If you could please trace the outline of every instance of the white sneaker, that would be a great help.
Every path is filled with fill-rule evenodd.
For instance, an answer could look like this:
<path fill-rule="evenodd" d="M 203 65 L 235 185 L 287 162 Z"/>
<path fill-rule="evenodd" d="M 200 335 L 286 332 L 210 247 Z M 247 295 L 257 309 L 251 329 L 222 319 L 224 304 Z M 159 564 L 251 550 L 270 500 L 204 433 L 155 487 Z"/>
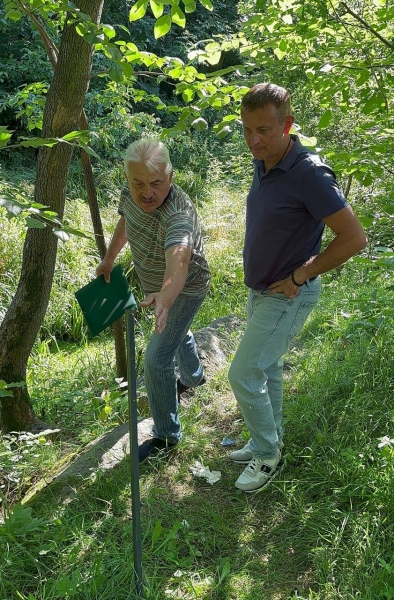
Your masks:
<path fill-rule="evenodd" d="M 248 464 L 252 460 L 253 456 L 251 448 L 252 442 L 251 438 L 246 445 L 242 448 L 238 450 L 235 450 L 229 454 L 229 458 L 233 461 L 239 464 Z"/>
<path fill-rule="evenodd" d="M 285 463 L 280 450 L 275 459 L 265 459 L 253 458 L 235 483 L 235 487 L 247 493 L 255 493 L 261 491 L 267 487 L 272 480 L 274 480 L 281 471 Z"/>
<path fill-rule="evenodd" d="M 253 457 L 252 448 L 252 439 L 250 439 L 244 447 L 238 450 L 234 451 L 229 454 L 229 458 L 233 461 L 238 464 L 247 464 L 251 461 Z M 282 439 L 279 443 L 279 450 L 283 451 L 284 445 Z"/>

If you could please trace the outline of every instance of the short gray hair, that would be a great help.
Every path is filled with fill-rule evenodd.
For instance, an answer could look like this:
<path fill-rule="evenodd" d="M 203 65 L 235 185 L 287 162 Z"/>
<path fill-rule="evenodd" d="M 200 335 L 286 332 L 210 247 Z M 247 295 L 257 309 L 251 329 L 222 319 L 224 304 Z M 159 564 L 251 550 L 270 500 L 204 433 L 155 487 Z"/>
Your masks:
<path fill-rule="evenodd" d="M 142 138 L 131 143 L 126 150 L 124 161 L 124 169 L 127 174 L 128 172 L 130 163 L 143 163 L 150 172 L 157 172 L 164 165 L 166 175 L 172 171 L 172 165 L 169 156 L 168 150 L 164 143 L 159 140 L 152 138 Z"/>

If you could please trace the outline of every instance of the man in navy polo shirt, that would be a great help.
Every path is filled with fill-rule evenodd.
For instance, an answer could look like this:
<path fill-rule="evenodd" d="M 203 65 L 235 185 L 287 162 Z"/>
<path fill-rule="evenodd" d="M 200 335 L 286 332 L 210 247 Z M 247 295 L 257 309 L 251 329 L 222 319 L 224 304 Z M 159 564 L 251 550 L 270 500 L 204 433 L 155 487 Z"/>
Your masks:
<path fill-rule="evenodd" d="M 291 111 L 289 93 L 282 87 L 267 83 L 255 85 L 244 97 L 241 106 L 241 114 L 246 142 L 254 158 L 255 172 L 247 203 L 244 260 L 245 283 L 250 288 L 247 312 L 247 326 L 229 371 L 229 380 L 251 437 L 246 446 L 231 453 L 230 457 L 234 462 L 247 465 L 234 485 L 248 494 L 263 490 L 283 468 L 282 417 L 283 389 L 282 357 L 288 348 L 290 340 L 300 332 L 307 317 L 317 302 L 320 294 L 320 275 L 339 266 L 366 246 L 367 241 L 360 223 L 338 186 L 333 171 L 316 155 L 302 146 L 297 136 L 289 133 L 294 121 Z M 324 251 L 320 252 L 322 235 L 325 224 L 336 234 Z"/>

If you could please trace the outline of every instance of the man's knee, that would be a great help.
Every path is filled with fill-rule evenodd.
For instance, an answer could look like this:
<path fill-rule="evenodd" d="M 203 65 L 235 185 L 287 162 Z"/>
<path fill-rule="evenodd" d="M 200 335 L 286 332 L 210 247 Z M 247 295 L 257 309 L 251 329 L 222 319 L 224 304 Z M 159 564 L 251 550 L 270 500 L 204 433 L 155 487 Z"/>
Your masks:
<path fill-rule="evenodd" d="M 245 370 L 240 368 L 240 366 L 235 358 L 232 362 L 229 369 L 228 375 L 228 379 L 231 386 L 234 392 L 245 389 L 246 385 Z"/>

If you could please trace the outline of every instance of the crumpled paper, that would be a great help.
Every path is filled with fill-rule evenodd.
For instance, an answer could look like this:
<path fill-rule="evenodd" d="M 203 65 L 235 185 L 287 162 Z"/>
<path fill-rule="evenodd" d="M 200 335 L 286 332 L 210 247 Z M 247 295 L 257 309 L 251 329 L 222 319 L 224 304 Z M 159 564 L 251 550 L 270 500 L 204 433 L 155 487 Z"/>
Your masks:
<path fill-rule="evenodd" d="M 212 485 L 218 481 L 221 477 L 221 471 L 211 471 L 209 467 L 202 465 L 199 461 L 195 461 L 194 465 L 189 467 L 190 470 L 195 477 L 205 478 L 208 483 Z"/>

